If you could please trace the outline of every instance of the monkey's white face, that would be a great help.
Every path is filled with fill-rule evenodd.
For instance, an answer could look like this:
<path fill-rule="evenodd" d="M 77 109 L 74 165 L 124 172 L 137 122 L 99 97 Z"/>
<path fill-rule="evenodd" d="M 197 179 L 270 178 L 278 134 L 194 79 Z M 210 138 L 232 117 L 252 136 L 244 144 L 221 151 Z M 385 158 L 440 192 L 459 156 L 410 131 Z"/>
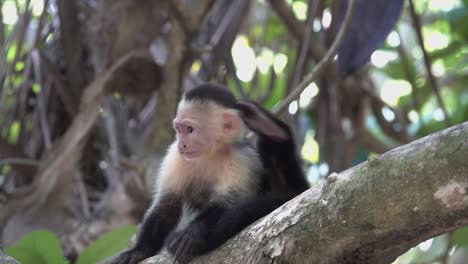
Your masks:
<path fill-rule="evenodd" d="M 177 115 L 173 122 L 173 126 L 176 133 L 178 150 L 181 155 L 187 160 L 193 160 L 203 156 L 210 157 L 217 154 L 219 150 L 223 149 L 225 145 L 230 145 L 240 132 L 240 119 L 236 113 L 230 112 L 224 108 L 213 103 L 209 104 L 204 104 L 182 101 L 179 105 Z"/>
<path fill-rule="evenodd" d="M 203 155 L 209 147 L 209 137 L 207 137 L 208 132 L 202 130 L 204 129 L 188 119 L 177 120 L 177 118 L 174 122 L 174 128 L 176 133 L 178 148 L 179 153 L 187 160 L 195 159 Z"/>

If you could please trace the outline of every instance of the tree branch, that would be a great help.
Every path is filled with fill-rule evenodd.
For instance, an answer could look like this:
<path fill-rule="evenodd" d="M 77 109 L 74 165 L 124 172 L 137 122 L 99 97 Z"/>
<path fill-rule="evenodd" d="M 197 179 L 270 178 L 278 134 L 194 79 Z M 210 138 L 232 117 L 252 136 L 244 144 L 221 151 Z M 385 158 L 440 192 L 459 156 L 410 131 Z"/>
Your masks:
<path fill-rule="evenodd" d="M 468 224 L 468 164 L 466 160 L 468 153 L 468 121 L 390 151 L 339 174 L 332 174 L 324 181 L 300 195 L 249 227 L 215 251 L 195 259 L 192 263 L 281 263 L 364 263 L 389 263 L 410 248 L 427 239 Z M 157 256 L 141 262 L 146 264 L 163 263 L 172 263 L 172 259 L 166 256 Z"/>
<path fill-rule="evenodd" d="M 328 65 L 336 54 L 337 50 L 345 36 L 350 24 L 356 0 L 350 0 L 344 21 L 343 22 L 341 28 L 336 37 L 333 43 L 327 52 L 321 60 L 317 64 L 314 68 L 311 73 L 308 74 L 290 94 L 272 111 L 276 114 L 283 112 L 289 105 L 293 101 L 298 98 L 300 94 L 311 82 L 315 80 L 318 76 Z"/>
<path fill-rule="evenodd" d="M 422 35 L 420 19 L 415 10 L 414 5 L 412 0 L 409 0 L 409 8 L 412 22 L 415 30 L 417 34 L 417 38 L 423 54 L 424 63 L 427 74 L 430 84 L 431 88 L 432 88 L 439 106 L 442 110 L 444 115 L 444 120 L 447 127 L 452 125 L 447 111 L 441 96 L 440 93 L 440 88 L 434 75 L 432 72 L 432 64 L 431 59 L 428 54 L 424 44 L 424 40 Z"/>
<path fill-rule="evenodd" d="M 298 41 L 303 41 L 305 32 L 309 31 L 312 29 L 306 26 L 306 24 L 296 18 L 293 12 L 288 4 L 283 0 L 269 0 L 269 4 L 283 22 L 288 29 Z M 323 48 L 318 43 L 312 43 L 309 47 L 308 51 L 314 59 L 318 60 L 322 57 L 325 52 Z"/>

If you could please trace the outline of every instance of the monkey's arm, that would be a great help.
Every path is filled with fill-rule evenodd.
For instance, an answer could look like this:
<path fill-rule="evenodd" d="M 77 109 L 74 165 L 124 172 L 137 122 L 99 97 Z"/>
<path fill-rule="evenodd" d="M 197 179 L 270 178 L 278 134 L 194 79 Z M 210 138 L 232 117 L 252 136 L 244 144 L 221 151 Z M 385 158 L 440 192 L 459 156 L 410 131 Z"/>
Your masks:
<path fill-rule="evenodd" d="M 252 198 L 229 207 L 220 205 L 211 206 L 207 208 L 188 226 L 183 230 L 170 234 L 167 240 L 167 247 L 170 253 L 174 255 L 176 261 L 181 264 L 189 263 L 192 258 L 203 254 L 218 247 L 252 223 L 271 212 L 289 200 L 289 197 L 259 197 Z"/>
<path fill-rule="evenodd" d="M 225 205 L 216 203 L 209 206 L 201 211 L 199 215 L 183 230 L 171 233 L 166 241 L 166 246 L 168 250 L 174 257 L 179 264 L 187 263 L 195 256 L 201 255 L 211 249 L 211 229 L 213 229 L 220 218 L 227 210 L 227 206 Z"/>
<path fill-rule="evenodd" d="M 181 214 L 182 206 L 182 202 L 179 196 L 175 194 L 167 194 L 162 196 L 155 206 L 152 206 L 149 210 L 143 222 L 138 239 L 134 248 L 124 252 L 117 257 L 112 263 L 115 264 L 135 264 L 142 260 L 154 255 L 161 249 L 168 234 L 175 226 L 177 224 Z"/>
<path fill-rule="evenodd" d="M 277 118 L 254 102 L 243 102 L 238 103 L 237 107 L 245 124 L 254 132 L 258 134 L 257 149 L 267 174 L 268 180 L 271 186 L 270 191 L 284 195 L 289 194 L 291 198 L 308 189 L 309 185 L 302 170 L 300 160 L 296 151 L 296 147 L 292 133 L 288 125 Z"/>

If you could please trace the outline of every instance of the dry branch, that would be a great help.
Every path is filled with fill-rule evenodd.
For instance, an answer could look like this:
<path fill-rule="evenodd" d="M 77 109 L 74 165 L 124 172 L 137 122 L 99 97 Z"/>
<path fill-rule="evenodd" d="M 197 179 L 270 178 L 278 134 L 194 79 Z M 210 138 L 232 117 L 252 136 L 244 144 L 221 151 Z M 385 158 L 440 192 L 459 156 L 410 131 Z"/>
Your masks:
<path fill-rule="evenodd" d="M 283 0 L 269 0 L 269 4 L 283 22 L 288 29 L 298 41 L 302 41 L 304 39 L 304 35 L 306 31 L 312 30 L 306 26 L 303 22 L 299 20 L 295 17 L 294 13 L 288 4 Z M 309 52 L 314 59 L 318 60 L 324 55 L 325 51 L 318 43 L 312 42 L 309 48 Z"/>
<path fill-rule="evenodd" d="M 323 70 L 325 70 L 336 54 L 337 50 L 344 38 L 351 23 L 352 16 L 356 0 L 350 0 L 346 14 L 344 20 L 338 33 L 334 41 L 329 49 L 321 60 L 317 64 L 311 72 L 301 81 L 297 87 L 295 87 L 289 95 L 281 101 L 281 102 L 274 110 L 275 113 L 280 113 L 284 111 L 289 105 L 292 101 L 296 100 L 304 89 L 312 82 L 316 79 Z"/>
<path fill-rule="evenodd" d="M 390 263 L 397 257 L 412 247 L 429 238 L 468 224 L 468 134 L 468 121 L 390 151 L 339 174 L 333 174 L 325 181 L 307 191 L 255 223 L 215 251 L 196 259 L 192 263 L 364 263 Z M 165 256 L 157 256 L 141 262 L 146 264 L 163 263 L 171 263 L 172 259 Z"/>
<path fill-rule="evenodd" d="M 440 88 L 434 75 L 432 71 L 432 62 L 430 57 L 425 46 L 423 37 L 422 32 L 422 26 L 420 21 L 420 17 L 417 14 L 412 0 L 409 0 L 409 7 L 411 18 L 417 37 L 423 55 L 423 59 L 425 68 L 430 85 L 436 97 L 437 102 L 442 111 L 444 115 L 444 121 L 447 127 L 451 126 L 451 122 L 449 116 L 442 98 L 440 92 Z"/>

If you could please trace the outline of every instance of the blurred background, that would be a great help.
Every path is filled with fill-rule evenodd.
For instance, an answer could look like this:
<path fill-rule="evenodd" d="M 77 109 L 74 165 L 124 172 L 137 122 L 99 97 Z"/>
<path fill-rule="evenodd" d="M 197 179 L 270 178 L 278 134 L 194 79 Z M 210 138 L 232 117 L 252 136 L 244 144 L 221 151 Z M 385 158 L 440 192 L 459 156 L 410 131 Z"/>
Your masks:
<path fill-rule="evenodd" d="M 370 1 L 356 0 L 352 20 L 335 56 L 312 82 L 301 83 L 326 54 L 342 25 L 348 5 L 346 0 L 198 0 L 194 1 L 178 0 L 159 1 L 141 0 L 1 0 L 0 8 L 0 248 L 24 263 L 36 263 L 39 255 L 49 263 L 95 263 L 125 247 L 151 200 L 152 184 L 160 157 L 173 137 L 171 123 L 177 103 L 184 91 L 206 81 L 224 83 L 241 99 L 251 99 L 276 112 L 293 127 L 309 180 L 314 186 L 332 172 L 339 172 L 391 149 L 448 127 L 468 120 L 468 25 L 468 0 Z M 468 263 L 468 227 L 425 241 L 397 259 L 394 263 Z M 285 97 L 298 86 L 306 87 L 294 101 L 284 101 Z"/>

